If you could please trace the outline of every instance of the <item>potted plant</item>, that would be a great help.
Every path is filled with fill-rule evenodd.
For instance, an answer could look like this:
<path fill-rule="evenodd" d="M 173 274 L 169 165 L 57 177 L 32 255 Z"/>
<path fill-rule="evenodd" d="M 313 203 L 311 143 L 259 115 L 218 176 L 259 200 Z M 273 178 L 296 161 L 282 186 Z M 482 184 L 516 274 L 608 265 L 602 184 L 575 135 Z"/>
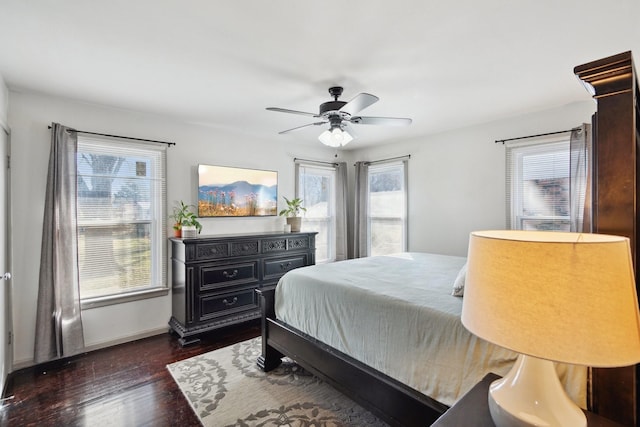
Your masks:
<path fill-rule="evenodd" d="M 190 210 L 195 207 L 192 205 L 188 205 L 181 201 L 173 208 L 173 212 L 170 218 L 174 220 L 173 228 L 175 237 L 194 237 L 201 232 L 202 226 L 199 222 L 195 213 Z"/>
<path fill-rule="evenodd" d="M 302 206 L 303 201 L 299 198 L 294 198 L 290 200 L 287 197 L 283 196 L 287 204 L 287 208 L 281 210 L 279 213 L 280 216 L 286 216 L 287 224 L 291 225 L 291 232 L 299 232 L 301 227 L 302 218 L 299 216 L 300 212 L 306 212 L 306 208 Z"/>

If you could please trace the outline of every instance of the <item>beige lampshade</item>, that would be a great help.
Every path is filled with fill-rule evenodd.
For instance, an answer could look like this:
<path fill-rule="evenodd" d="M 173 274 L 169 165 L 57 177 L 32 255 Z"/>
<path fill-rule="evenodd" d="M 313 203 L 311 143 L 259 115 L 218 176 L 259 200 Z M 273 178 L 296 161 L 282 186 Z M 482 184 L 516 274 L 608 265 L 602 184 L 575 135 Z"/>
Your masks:
<path fill-rule="evenodd" d="M 467 329 L 479 337 L 513 351 L 549 360 L 598 367 L 626 366 L 640 362 L 640 318 L 628 238 L 596 234 L 508 230 L 472 232 L 470 237 L 466 280 L 462 312 L 462 322 Z"/>

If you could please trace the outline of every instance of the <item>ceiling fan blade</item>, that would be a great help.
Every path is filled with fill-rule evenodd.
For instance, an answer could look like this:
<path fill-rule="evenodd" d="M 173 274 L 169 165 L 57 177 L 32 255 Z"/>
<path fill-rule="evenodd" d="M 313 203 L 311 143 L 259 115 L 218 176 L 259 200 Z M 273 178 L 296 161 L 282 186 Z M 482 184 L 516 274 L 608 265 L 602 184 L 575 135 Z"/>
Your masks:
<path fill-rule="evenodd" d="M 361 93 L 357 95 L 340 109 L 339 111 L 347 113 L 352 115 L 366 108 L 379 100 L 379 98 L 373 95 L 365 93 Z"/>
<path fill-rule="evenodd" d="M 317 114 L 313 113 L 299 111 L 275 107 L 267 107 L 266 110 L 278 112 L 290 113 L 314 117 L 319 117 Z"/>
<path fill-rule="evenodd" d="M 310 126 L 318 125 L 322 125 L 328 123 L 326 122 L 314 122 L 316 123 L 311 123 L 300 126 L 286 130 L 279 132 L 279 134 L 284 134 L 293 131 Z"/>
<path fill-rule="evenodd" d="M 355 129 L 355 125 L 354 127 L 350 122 L 346 121 L 344 121 L 342 125 L 344 130 L 348 131 L 349 133 L 352 137 L 354 139 L 358 138 L 358 134 Z"/>
<path fill-rule="evenodd" d="M 349 121 L 355 124 L 381 125 L 392 126 L 406 126 L 412 124 L 412 119 L 408 118 L 377 117 L 367 117 L 357 116 L 355 117 L 351 117 Z"/>

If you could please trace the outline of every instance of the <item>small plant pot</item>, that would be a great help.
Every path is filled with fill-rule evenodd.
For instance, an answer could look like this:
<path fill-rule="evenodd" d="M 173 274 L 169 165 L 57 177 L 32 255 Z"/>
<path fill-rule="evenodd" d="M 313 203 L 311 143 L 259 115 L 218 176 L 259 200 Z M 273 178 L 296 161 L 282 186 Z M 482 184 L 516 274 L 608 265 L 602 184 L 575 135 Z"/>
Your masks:
<path fill-rule="evenodd" d="M 184 226 L 183 224 L 182 229 L 182 238 L 193 238 L 197 237 L 197 230 L 196 226 Z"/>
<path fill-rule="evenodd" d="M 288 217 L 286 218 L 287 224 L 291 225 L 291 232 L 300 232 L 302 220 L 302 217 Z"/>

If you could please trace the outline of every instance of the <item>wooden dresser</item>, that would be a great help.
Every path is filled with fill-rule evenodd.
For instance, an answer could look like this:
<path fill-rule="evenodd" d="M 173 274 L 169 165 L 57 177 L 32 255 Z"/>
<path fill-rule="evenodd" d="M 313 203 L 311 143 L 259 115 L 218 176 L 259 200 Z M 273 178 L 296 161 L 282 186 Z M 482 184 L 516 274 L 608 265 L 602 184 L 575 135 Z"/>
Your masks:
<path fill-rule="evenodd" d="M 199 334 L 229 325 L 260 318 L 261 311 L 255 289 L 275 287 L 279 278 L 288 271 L 296 268 L 315 264 L 315 232 L 284 233 L 280 232 L 263 233 L 201 236 L 183 239 L 171 238 L 172 258 L 172 316 L 168 325 L 180 336 L 179 343 L 185 345 L 199 341 Z"/>

